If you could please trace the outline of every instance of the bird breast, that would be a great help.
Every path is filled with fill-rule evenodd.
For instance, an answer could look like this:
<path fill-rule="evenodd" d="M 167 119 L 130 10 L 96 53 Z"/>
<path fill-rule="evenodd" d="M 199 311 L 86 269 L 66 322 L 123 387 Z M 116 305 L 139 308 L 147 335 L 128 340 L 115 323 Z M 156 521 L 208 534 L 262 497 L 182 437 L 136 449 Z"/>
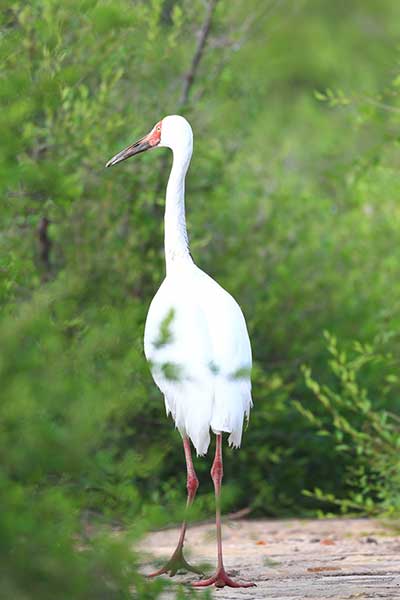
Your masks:
<path fill-rule="evenodd" d="M 152 372 L 157 384 L 164 378 L 192 380 L 219 377 L 234 378 L 240 373 L 248 379 L 251 366 L 251 352 L 250 343 L 244 318 L 241 309 L 233 298 L 211 278 L 194 265 L 190 265 L 168 275 L 159 289 L 150 306 L 145 327 L 145 354 L 151 365 Z"/>

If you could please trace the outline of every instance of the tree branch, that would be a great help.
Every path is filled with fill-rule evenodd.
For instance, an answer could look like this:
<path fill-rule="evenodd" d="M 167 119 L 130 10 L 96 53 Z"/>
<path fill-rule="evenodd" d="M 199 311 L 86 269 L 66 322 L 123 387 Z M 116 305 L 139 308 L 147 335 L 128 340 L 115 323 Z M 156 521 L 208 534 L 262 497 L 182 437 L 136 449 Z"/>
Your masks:
<path fill-rule="evenodd" d="M 43 217 L 40 221 L 38 228 L 39 250 L 39 256 L 43 269 L 42 282 L 47 281 L 49 277 L 51 268 L 50 254 L 52 243 L 48 235 L 48 227 L 50 222 L 47 217 Z"/>
<path fill-rule="evenodd" d="M 205 18 L 199 33 L 198 43 L 194 53 L 189 71 L 186 74 L 184 78 L 183 87 L 179 103 L 179 108 L 182 109 L 188 102 L 191 89 L 195 80 L 196 74 L 204 52 L 208 37 L 210 32 L 214 10 L 218 0 L 209 0 L 207 6 Z"/>

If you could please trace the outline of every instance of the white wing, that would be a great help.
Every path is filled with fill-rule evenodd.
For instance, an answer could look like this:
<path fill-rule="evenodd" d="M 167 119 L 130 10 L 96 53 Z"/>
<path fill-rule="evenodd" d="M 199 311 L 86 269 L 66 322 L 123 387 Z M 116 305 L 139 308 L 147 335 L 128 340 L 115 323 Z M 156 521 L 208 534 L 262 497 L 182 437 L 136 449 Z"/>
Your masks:
<path fill-rule="evenodd" d="M 167 412 L 171 412 L 179 430 L 189 435 L 199 455 L 205 453 L 209 444 L 209 429 L 231 432 L 229 442 L 236 446 L 240 445 L 244 416 L 249 414 L 251 403 L 250 371 L 251 367 L 251 349 L 244 318 L 239 306 L 232 297 L 211 278 L 194 265 L 189 265 L 183 270 L 167 276 L 151 304 L 145 326 L 145 354 L 150 362 L 154 380 L 164 394 Z"/>

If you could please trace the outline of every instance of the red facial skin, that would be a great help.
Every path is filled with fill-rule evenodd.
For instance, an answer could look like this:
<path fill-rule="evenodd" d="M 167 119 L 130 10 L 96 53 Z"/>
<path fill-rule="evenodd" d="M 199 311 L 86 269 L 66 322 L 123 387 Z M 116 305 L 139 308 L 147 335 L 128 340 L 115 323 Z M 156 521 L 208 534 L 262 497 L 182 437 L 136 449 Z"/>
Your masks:
<path fill-rule="evenodd" d="M 147 140 L 151 147 L 153 147 L 157 146 L 160 142 L 161 138 L 162 120 L 160 120 L 154 127 L 152 131 L 148 134 L 147 139 Z"/>

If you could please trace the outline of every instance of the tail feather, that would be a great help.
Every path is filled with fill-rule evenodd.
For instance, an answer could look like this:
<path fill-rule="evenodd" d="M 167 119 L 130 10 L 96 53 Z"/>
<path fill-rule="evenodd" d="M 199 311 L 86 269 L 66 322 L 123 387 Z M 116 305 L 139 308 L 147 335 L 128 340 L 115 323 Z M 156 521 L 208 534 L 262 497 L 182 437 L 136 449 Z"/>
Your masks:
<path fill-rule="evenodd" d="M 179 431 L 184 435 L 188 435 L 192 442 L 198 456 L 206 454 L 210 441 L 210 423 L 212 411 L 213 399 L 212 390 L 203 385 L 193 386 L 185 383 L 177 384 L 173 394 L 170 393 L 165 396 L 165 400 L 167 411 L 171 412 L 172 416 Z"/>
<path fill-rule="evenodd" d="M 221 377 L 217 379 L 215 389 L 215 394 L 211 424 L 212 431 L 222 431 L 231 433 L 228 439 L 229 445 L 240 448 L 243 427 L 244 417 L 249 415 L 251 404 L 252 406 L 250 381 L 246 380 L 240 381 L 234 380 L 230 380 Z"/>
<path fill-rule="evenodd" d="M 229 380 L 225 378 L 218 377 L 213 380 L 213 385 L 206 385 L 191 381 L 175 382 L 173 386 L 169 387 L 168 394 L 165 394 L 165 402 L 167 414 L 171 414 L 179 431 L 190 438 L 198 455 L 206 454 L 210 441 L 210 427 L 215 433 L 220 432 L 230 433 L 228 440 L 230 446 L 240 447 L 244 420 L 249 417 L 250 409 L 252 405 L 250 380 Z"/>

